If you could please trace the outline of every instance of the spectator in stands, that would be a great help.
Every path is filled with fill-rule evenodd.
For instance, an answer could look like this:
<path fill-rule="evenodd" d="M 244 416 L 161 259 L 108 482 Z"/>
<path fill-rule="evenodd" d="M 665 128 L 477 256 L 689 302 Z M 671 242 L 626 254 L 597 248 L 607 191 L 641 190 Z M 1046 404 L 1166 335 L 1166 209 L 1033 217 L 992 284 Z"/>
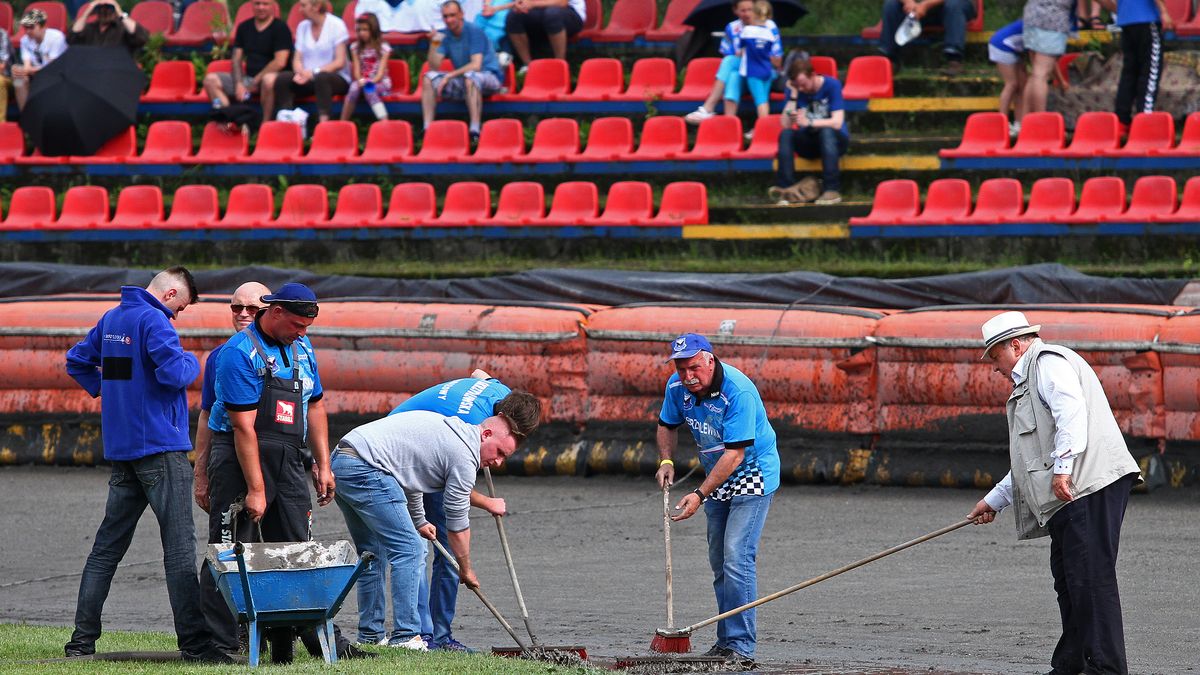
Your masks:
<path fill-rule="evenodd" d="M 1086 15 L 1088 8 L 1088 0 L 1028 0 L 1024 8 L 1023 19 L 1023 38 L 1025 49 L 1030 54 L 1031 72 L 1024 90 L 1024 110 L 1026 114 L 1045 111 L 1049 88 L 1049 82 L 1056 70 L 1058 58 L 1065 53 L 1069 34 L 1073 28 L 1074 18 L 1072 9 L 1077 8 L 1080 15 Z"/>
<path fill-rule="evenodd" d="M 482 9 L 473 21 L 474 24 L 484 30 L 494 49 L 501 67 L 506 67 L 511 61 L 511 46 L 508 41 L 506 30 L 507 18 L 511 10 L 516 4 L 515 0 L 496 4 L 491 0 L 483 0 Z"/>
<path fill-rule="evenodd" d="M 441 29 L 443 27 L 439 0 L 359 0 L 355 9 L 356 17 L 368 13 L 375 14 L 383 32 L 399 32 L 403 33 L 422 32 Z"/>
<path fill-rule="evenodd" d="M 69 44 L 108 47 L 123 47 L 132 55 L 146 44 L 149 38 L 148 31 L 132 19 L 128 13 L 123 11 L 115 0 L 94 0 L 78 12 L 67 39 Z M 87 21 L 92 15 L 96 19 L 91 22 Z"/>
<path fill-rule="evenodd" d="M 421 94 L 424 129 L 434 121 L 437 102 L 441 100 L 464 100 L 468 109 L 469 129 L 472 140 L 477 140 L 480 132 L 483 98 L 499 92 L 503 85 L 503 74 L 491 43 L 481 28 L 473 24 L 465 23 L 462 8 L 457 0 L 446 0 L 442 6 L 442 15 L 446 28 L 440 32 L 434 31 L 429 34 L 428 70 L 422 83 Z M 456 67 L 447 73 L 439 70 L 446 57 Z"/>
<path fill-rule="evenodd" d="M 896 32 L 909 14 L 915 15 L 923 27 L 940 26 L 944 29 L 943 44 L 944 72 L 951 77 L 962 73 L 966 38 L 966 24 L 976 16 L 975 0 L 885 0 L 883 7 L 881 42 L 881 51 L 898 67 L 900 63 L 899 48 L 895 40 Z"/>
<path fill-rule="evenodd" d="M 989 60 L 995 64 L 1003 80 L 1004 84 L 999 101 L 999 111 L 1007 116 L 1012 111 L 1013 119 L 1009 124 L 1010 136 L 1018 136 L 1024 111 L 1023 106 L 1023 92 L 1027 77 L 1027 71 L 1024 58 L 1023 21 L 1017 20 L 997 30 L 989 41 L 988 48 Z"/>
<path fill-rule="evenodd" d="M 23 109 L 28 97 L 32 76 L 67 50 L 66 36 L 59 30 L 46 27 L 47 17 L 44 11 L 35 8 L 26 12 L 20 22 L 25 32 L 20 41 L 20 64 L 12 66 L 12 83 L 18 108 Z"/>
<path fill-rule="evenodd" d="M 1156 101 L 1159 81 L 1163 71 L 1163 30 L 1174 30 L 1174 22 L 1162 0 L 1101 0 L 1106 9 L 1115 13 L 1117 25 L 1121 27 L 1121 42 L 1123 61 L 1114 104 L 1123 132 L 1127 132 L 1133 113 L 1152 112 Z"/>
<path fill-rule="evenodd" d="M 523 70 L 532 59 L 529 36 L 530 29 L 545 33 L 555 59 L 566 59 L 567 39 L 581 31 L 586 17 L 586 9 L 585 0 L 516 0 L 506 19 L 506 32 L 514 50 L 523 63 Z"/>
<path fill-rule="evenodd" d="M 711 91 L 704 103 L 695 110 L 684 117 L 689 124 L 698 124 L 716 114 L 716 107 L 719 101 L 723 100 L 726 89 L 739 88 L 739 71 L 741 60 L 737 53 L 736 41 L 743 27 L 751 22 L 753 17 L 754 0 L 734 0 L 733 11 L 737 17 L 726 26 L 719 50 L 723 57 Z M 736 115 L 736 104 L 731 112 L 726 108 L 727 113 Z M 778 35 L 777 27 L 774 32 Z"/>
<path fill-rule="evenodd" d="M 275 16 L 272 0 L 252 0 L 252 17 L 238 25 L 235 32 L 231 69 L 230 73 L 206 73 L 202 86 L 212 102 L 214 108 L 222 108 L 230 105 L 230 99 L 240 103 L 263 91 L 262 83 L 266 76 L 280 71 L 286 67 L 292 44 L 292 35 L 286 23 Z"/>
<path fill-rule="evenodd" d="M 333 96 L 346 94 L 349 87 L 350 73 L 347 46 L 349 35 L 346 25 L 340 18 L 328 13 L 323 0 L 299 0 L 304 19 L 297 26 L 292 63 L 292 69 L 266 75 L 263 81 L 264 92 L 263 107 L 266 119 L 271 119 L 278 110 L 293 108 L 295 96 L 316 96 L 319 121 L 327 121 L 331 114 Z M 273 96 L 266 93 L 267 88 L 273 92 Z"/>
<path fill-rule="evenodd" d="M 789 67 L 787 93 L 788 99 L 783 112 L 781 122 L 784 127 L 779 139 L 777 186 L 768 190 L 768 194 L 779 201 L 789 203 L 803 203 L 814 199 L 817 205 L 830 205 L 842 202 L 840 182 L 840 158 L 846 153 L 849 143 L 849 133 L 842 93 L 842 84 L 835 78 L 815 74 L 810 59 L 798 58 Z M 795 182 L 795 155 L 808 159 L 822 159 L 823 190 L 818 196 L 813 180 Z"/>
<path fill-rule="evenodd" d="M 7 122 L 8 95 L 9 87 L 12 81 L 12 59 L 13 55 L 11 41 L 6 31 L 0 29 L 0 123 Z"/>
<path fill-rule="evenodd" d="M 758 118 L 769 115 L 769 98 L 771 86 L 776 76 L 776 69 L 781 66 L 783 52 L 779 34 L 771 18 L 772 10 L 769 0 L 755 0 L 753 7 L 753 17 L 751 22 L 743 27 L 736 39 L 737 52 L 740 62 L 737 79 L 728 83 L 725 89 L 725 110 L 727 115 L 735 115 L 742 93 L 743 83 L 749 90 L 755 104 Z M 748 131 L 747 138 L 753 133 Z"/>
<path fill-rule="evenodd" d="M 387 64 L 391 50 L 390 45 L 383 41 L 379 23 L 374 14 L 367 13 L 358 15 L 355 21 L 355 29 L 356 39 L 351 43 L 349 51 L 351 59 L 352 79 L 342 107 L 341 120 L 347 120 L 351 118 L 360 95 L 364 97 L 378 120 L 387 120 L 387 112 L 381 97 L 390 94 L 392 84 L 388 74 Z"/>

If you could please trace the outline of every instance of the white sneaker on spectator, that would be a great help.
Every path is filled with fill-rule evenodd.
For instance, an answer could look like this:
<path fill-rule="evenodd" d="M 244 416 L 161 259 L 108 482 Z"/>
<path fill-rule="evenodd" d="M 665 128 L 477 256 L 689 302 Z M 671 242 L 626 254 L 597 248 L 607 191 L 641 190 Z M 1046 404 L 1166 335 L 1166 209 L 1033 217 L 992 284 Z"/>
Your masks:
<path fill-rule="evenodd" d="M 707 110 L 704 106 L 699 106 L 695 111 L 688 113 L 685 117 L 686 122 L 693 125 L 698 125 L 705 120 L 715 116 L 714 112 Z"/>
<path fill-rule="evenodd" d="M 1009 130 L 1010 138 L 1016 139 L 1020 133 L 1021 127 L 1021 122 L 1017 121 L 1014 121 L 1009 123 Z"/>
<path fill-rule="evenodd" d="M 744 133 L 744 137 L 747 142 L 752 142 L 754 135 L 754 130 L 752 129 Z"/>
<path fill-rule="evenodd" d="M 510 64 L 512 60 L 512 55 L 509 53 L 504 51 L 500 51 L 496 53 L 498 63 L 501 68 L 506 68 Z"/>
<path fill-rule="evenodd" d="M 424 652 L 429 651 L 428 645 L 420 635 L 416 635 L 405 641 L 400 641 L 388 642 L 387 646 L 395 648 L 399 648 L 413 651 Z"/>
<path fill-rule="evenodd" d="M 517 70 L 517 75 L 520 76 L 524 76 L 528 71 L 528 65 L 523 65 L 522 67 Z"/>

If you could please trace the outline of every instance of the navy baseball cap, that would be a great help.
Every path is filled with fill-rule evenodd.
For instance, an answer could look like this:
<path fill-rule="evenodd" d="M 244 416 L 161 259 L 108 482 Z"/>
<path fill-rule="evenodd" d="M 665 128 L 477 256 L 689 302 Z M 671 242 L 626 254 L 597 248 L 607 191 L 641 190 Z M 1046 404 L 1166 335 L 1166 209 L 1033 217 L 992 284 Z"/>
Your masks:
<path fill-rule="evenodd" d="M 674 340 L 671 345 L 672 352 L 668 360 L 684 359 L 691 358 L 702 351 L 713 352 L 712 346 L 704 336 L 694 333 L 685 333 Z"/>
<path fill-rule="evenodd" d="M 282 285 L 276 293 L 262 296 L 260 300 L 265 303 L 282 305 L 290 312 L 304 317 L 315 318 L 318 314 L 319 309 L 315 293 L 303 284 L 293 282 Z"/>

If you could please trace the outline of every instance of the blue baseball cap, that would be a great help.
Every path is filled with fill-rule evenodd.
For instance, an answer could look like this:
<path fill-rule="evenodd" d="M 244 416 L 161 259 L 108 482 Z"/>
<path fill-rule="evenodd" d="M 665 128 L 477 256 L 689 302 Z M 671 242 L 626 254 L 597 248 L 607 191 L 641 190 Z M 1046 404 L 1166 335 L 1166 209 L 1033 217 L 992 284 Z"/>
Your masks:
<path fill-rule="evenodd" d="M 710 343 L 704 336 L 693 333 L 685 333 L 674 340 L 671 344 L 672 353 L 667 360 L 686 359 L 694 356 L 702 351 L 706 351 L 711 353 L 713 349 Z"/>
<path fill-rule="evenodd" d="M 262 296 L 260 300 L 265 303 L 272 304 L 279 304 L 285 307 L 288 311 L 301 316 L 315 318 L 318 313 L 317 297 L 313 291 L 303 284 L 293 282 L 282 285 L 276 293 Z"/>

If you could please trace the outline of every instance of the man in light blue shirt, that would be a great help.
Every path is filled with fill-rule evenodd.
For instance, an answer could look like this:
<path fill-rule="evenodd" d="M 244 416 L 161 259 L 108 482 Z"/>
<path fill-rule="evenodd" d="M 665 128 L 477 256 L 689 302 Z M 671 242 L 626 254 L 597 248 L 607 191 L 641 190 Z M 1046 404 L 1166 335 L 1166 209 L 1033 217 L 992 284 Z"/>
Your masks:
<path fill-rule="evenodd" d="M 446 28 L 441 31 L 431 31 L 429 35 L 428 69 L 421 85 L 423 128 L 428 128 L 435 118 L 437 103 L 442 100 L 464 100 L 468 111 L 469 132 L 473 140 L 477 140 L 481 127 L 483 98 L 499 92 L 503 86 L 504 75 L 491 42 L 480 27 L 465 22 L 461 5 L 455 0 L 448 0 L 442 4 L 442 15 Z M 440 70 L 444 59 L 448 59 L 455 69 L 448 72 Z"/>

